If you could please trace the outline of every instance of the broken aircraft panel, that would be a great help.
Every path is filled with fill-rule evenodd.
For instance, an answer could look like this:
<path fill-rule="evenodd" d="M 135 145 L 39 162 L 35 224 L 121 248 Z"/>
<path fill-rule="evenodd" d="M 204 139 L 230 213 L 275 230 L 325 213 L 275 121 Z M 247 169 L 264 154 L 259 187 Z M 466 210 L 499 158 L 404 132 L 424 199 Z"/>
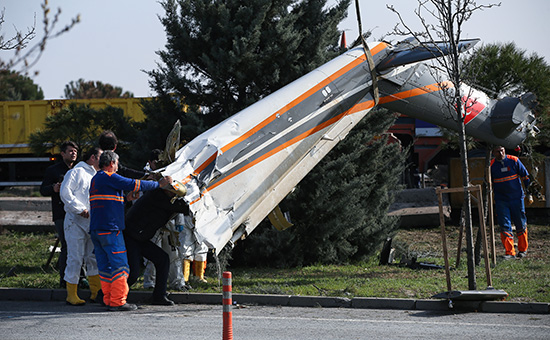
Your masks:
<path fill-rule="evenodd" d="M 229 118 L 199 136 L 177 151 L 176 160 L 165 168 L 163 173 L 183 183 L 187 189 L 186 200 L 195 219 L 197 236 L 218 252 L 227 244 L 249 234 L 309 172 L 374 106 L 371 75 L 363 48 L 357 47 L 345 53 Z M 451 117 L 445 113 L 441 84 L 448 84 L 442 74 L 419 61 L 426 59 L 426 51 L 421 50 L 415 57 L 414 46 L 409 49 L 404 45 L 392 46 L 383 42 L 369 44 L 375 65 L 384 64 L 378 72 L 380 96 L 379 105 L 442 126 L 454 128 Z M 492 133 L 490 120 L 495 102 L 479 91 L 474 91 L 467 127 L 467 133 L 492 143 L 509 146 L 519 144 L 534 128 L 534 117 L 531 113 L 505 137 L 497 137 Z M 475 44 L 470 40 L 463 43 L 464 49 Z M 463 93 L 470 93 L 469 88 L 464 85 Z M 520 100 L 516 105 L 523 105 Z"/>

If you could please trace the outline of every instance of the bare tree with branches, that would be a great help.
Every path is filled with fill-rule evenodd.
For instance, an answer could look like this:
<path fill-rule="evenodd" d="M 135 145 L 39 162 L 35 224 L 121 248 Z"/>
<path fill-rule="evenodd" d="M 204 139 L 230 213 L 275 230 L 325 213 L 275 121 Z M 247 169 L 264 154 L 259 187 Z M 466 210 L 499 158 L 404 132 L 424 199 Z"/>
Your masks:
<path fill-rule="evenodd" d="M 465 222 L 467 253 L 468 276 L 469 290 L 477 289 L 475 273 L 474 252 L 472 229 L 471 197 L 468 188 L 470 184 L 470 178 L 468 169 L 467 148 L 467 141 L 465 133 L 465 120 L 475 102 L 472 96 L 472 88 L 462 86 L 462 79 L 466 66 L 460 56 L 460 44 L 462 32 L 465 22 L 469 20 L 474 12 L 490 8 L 501 4 L 478 4 L 473 0 L 418 0 L 418 6 L 415 10 L 415 15 L 420 21 L 422 30 L 415 30 L 410 27 L 399 12 L 393 6 L 387 5 L 388 9 L 397 14 L 399 21 L 391 34 L 413 36 L 417 41 L 436 56 L 434 67 L 441 68 L 448 79 L 439 82 L 443 99 L 445 103 L 441 110 L 448 110 L 449 115 L 456 123 L 458 127 L 458 137 L 461 159 L 464 194 L 464 203 L 463 207 Z M 433 42 L 443 41 L 446 51 L 444 51 Z"/>
<path fill-rule="evenodd" d="M 0 50 L 7 51 L 14 51 L 14 55 L 8 60 L 0 60 L 0 68 L 16 71 L 20 73 L 27 73 L 37 63 L 45 49 L 48 41 L 57 37 L 71 30 L 76 24 L 80 22 L 80 16 L 73 17 L 70 22 L 57 31 L 56 27 L 59 23 L 62 8 L 58 8 L 52 20 L 50 13 L 52 11 L 48 5 L 48 0 L 44 0 L 44 2 L 41 6 L 43 14 L 43 35 L 38 42 L 28 47 L 32 40 L 36 39 L 36 15 L 35 13 L 33 26 L 29 27 L 25 30 L 20 30 L 15 27 L 15 34 L 10 37 L 6 37 L 3 32 L 2 28 L 5 23 L 5 10 L 0 11 Z"/>

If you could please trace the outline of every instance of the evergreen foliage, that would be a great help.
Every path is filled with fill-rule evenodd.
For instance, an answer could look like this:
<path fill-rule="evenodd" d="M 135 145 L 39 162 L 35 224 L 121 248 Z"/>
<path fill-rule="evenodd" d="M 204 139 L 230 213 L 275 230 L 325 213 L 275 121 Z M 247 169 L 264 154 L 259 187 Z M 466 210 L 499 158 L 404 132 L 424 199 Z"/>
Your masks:
<path fill-rule="evenodd" d="M 161 59 L 157 69 L 149 72 L 151 88 L 158 94 L 153 100 L 143 104 L 146 120 L 138 126 L 143 129 L 134 145 L 135 157 L 146 154 L 145 150 L 164 147 L 164 141 L 177 118 L 182 122 L 182 139 L 186 141 L 335 57 L 338 53 L 338 24 L 346 15 L 351 0 L 342 0 L 333 8 L 324 11 L 326 0 L 255 0 L 251 1 L 227 0 L 198 1 L 194 0 L 166 0 L 162 2 L 166 15 L 160 19 L 168 35 L 165 50 L 158 52 Z M 385 215 L 392 200 L 391 190 L 395 189 L 404 165 L 404 154 L 397 152 L 397 145 L 387 145 L 385 138 L 373 140 L 373 136 L 382 132 L 390 126 L 395 117 L 386 112 L 374 115 L 351 132 L 301 183 L 286 201 L 296 226 L 285 232 L 272 232 L 271 227 L 261 226 L 246 240 L 239 244 L 249 249 L 247 259 L 258 259 L 255 264 L 265 264 L 290 266 L 316 262 L 337 263 L 363 259 L 373 253 L 380 242 L 396 228 L 395 220 Z"/>
<path fill-rule="evenodd" d="M 85 81 L 84 79 L 80 79 L 76 82 L 72 81 L 66 85 L 64 91 L 65 98 L 70 99 L 82 99 L 105 98 L 133 98 L 133 93 L 126 91 L 125 93 L 122 88 L 106 83 L 105 84 L 99 81 Z"/>
<path fill-rule="evenodd" d="M 53 146 L 60 145 L 63 141 L 72 140 L 79 146 L 79 150 L 82 151 L 97 144 L 97 140 L 100 133 L 104 130 L 114 130 L 119 140 L 119 144 L 116 151 L 124 158 L 127 153 L 128 146 L 133 142 L 135 131 L 130 118 L 126 117 L 122 109 L 110 106 L 97 110 L 89 107 L 91 106 L 74 103 L 70 103 L 69 105 L 61 108 L 60 111 L 47 117 L 43 129 L 30 134 L 29 139 L 29 143 L 33 152 L 39 155 L 44 154 Z"/>
<path fill-rule="evenodd" d="M 543 57 L 540 57 L 535 53 L 528 55 L 526 51 L 518 48 L 513 41 L 508 43 L 502 43 L 488 44 L 479 49 L 471 57 L 469 61 L 470 68 L 466 69 L 468 78 L 472 79 L 477 84 L 490 91 L 489 95 L 491 95 L 495 98 L 506 96 L 518 96 L 527 91 L 534 92 L 543 106 L 547 108 L 550 104 L 550 67 Z"/>
<path fill-rule="evenodd" d="M 381 243 L 390 235 L 397 230 L 398 224 L 396 218 L 387 216 L 387 210 L 393 202 L 393 192 L 400 189 L 399 178 L 404 169 L 406 153 L 401 150 L 399 144 L 387 144 L 387 136 L 378 137 L 395 121 L 395 116 L 380 108 L 362 120 L 310 173 L 282 203 L 283 210 L 288 210 L 294 226 L 284 231 L 276 231 L 266 219 L 246 240 L 238 242 L 233 253 L 233 264 L 244 265 L 275 266 L 279 267 L 308 265 L 315 263 L 333 264 L 364 260 L 378 250 Z"/>
<path fill-rule="evenodd" d="M 165 66 L 150 73 L 159 92 L 174 92 L 183 97 L 188 105 L 204 107 L 209 125 L 213 125 L 252 104 L 264 96 L 273 92 L 335 56 L 331 49 L 338 40 L 337 24 L 343 19 L 349 1 L 344 1 L 337 7 L 327 12 L 322 9 L 327 1 L 311 0 L 297 2 L 293 0 L 272 0 L 240 1 L 208 1 L 169 0 L 163 3 L 167 16 L 161 20 L 167 32 L 167 50 L 158 53 Z"/>
<path fill-rule="evenodd" d="M 550 66 L 543 58 L 534 53 L 527 55 L 526 51 L 518 48 L 513 42 L 505 43 L 488 44 L 479 49 L 468 61 L 470 66 L 467 70 L 467 76 L 484 89 L 495 98 L 500 98 L 504 96 L 518 96 L 526 92 L 531 92 L 535 94 L 539 103 L 537 110 L 538 125 L 541 131 L 536 142 L 542 144 L 546 150 L 550 147 L 550 133 L 548 128 L 550 124 Z"/>
<path fill-rule="evenodd" d="M 167 35 L 166 49 L 158 52 L 162 61 L 156 70 L 149 71 L 151 88 L 157 93 L 157 99 L 143 106 L 147 119 L 141 126 L 145 129 L 138 139 L 135 157 L 139 157 L 140 150 L 148 150 L 159 147 L 158 141 L 164 141 L 175 121 L 179 118 L 182 124 L 182 139 L 188 141 L 202 132 L 326 62 L 337 55 L 338 30 L 337 25 L 345 16 L 351 0 L 340 0 L 334 8 L 323 9 L 327 0 L 263 0 L 245 1 L 234 0 L 226 1 L 166 0 L 161 3 L 166 13 L 161 19 Z"/>
<path fill-rule="evenodd" d="M 164 150 L 167 137 L 175 122 L 179 119 L 182 125 L 181 132 L 181 140 L 182 146 L 204 131 L 208 129 L 197 106 L 191 109 L 189 105 L 183 104 L 183 99 L 167 94 L 162 94 L 149 100 L 141 100 L 142 110 L 146 116 L 145 120 L 134 123 L 137 130 L 130 153 L 130 157 L 139 164 L 145 164 L 150 150 L 157 149 Z"/>
<path fill-rule="evenodd" d="M 18 72 L 5 69 L 0 69 L 0 101 L 9 101 L 32 100 L 41 100 L 45 98 L 42 90 L 38 85 L 37 86 L 31 78 Z"/>

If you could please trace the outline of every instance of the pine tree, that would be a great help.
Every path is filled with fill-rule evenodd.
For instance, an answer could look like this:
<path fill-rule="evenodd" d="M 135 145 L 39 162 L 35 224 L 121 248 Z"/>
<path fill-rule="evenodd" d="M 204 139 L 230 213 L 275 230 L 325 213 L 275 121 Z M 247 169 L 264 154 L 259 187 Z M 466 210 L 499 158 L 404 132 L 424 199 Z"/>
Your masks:
<path fill-rule="evenodd" d="M 385 110 L 378 110 L 368 116 L 351 131 L 349 135 L 328 154 L 282 203 L 283 208 L 289 211 L 294 226 L 284 231 L 278 231 L 265 222 L 254 231 L 244 242 L 238 243 L 233 255 L 234 263 L 254 265 L 288 266 L 305 265 L 315 263 L 341 263 L 364 260 L 378 250 L 381 242 L 395 231 L 398 225 L 395 218 L 387 216 L 387 211 L 393 200 L 393 192 L 399 189 L 399 176 L 404 170 L 406 152 L 401 152 L 399 144 L 388 144 L 387 138 L 374 138 L 385 132 L 396 118 Z"/>
<path fill-rule="evenodd" d="M 72 81 L 65 86 L 64 93 L 66 99 L 81 99 L 104 98 L 132 98 L 133 96 L 132 92 L 125 91 L 120 87 L 98 81 L 86 81 L 82 78 L 77 81 Z"/>
<path fill-rule="evenodd" d="M 155 99 L 143 105 L 147 118 L 141 125 L 143 132 L 135 145 L 137 152 L 163 146 L 154 143 L 163 142 L 176 119 L 182 120 L 182 139 L 189 141 L 199 133 L 248 106 L 338 55 L 338 24 L 345 16 L 351 0 L 342 0 L 333 8 L 325 10 L 326 0 L 255 0 L 251 1 L 227 0 L 198 1 L 194 0 L 165 0 L 162 4 L 166 14 L 161 19 L 167 34 L 166 50 L 158 52 L 161 62 L 157 69 L 149 72 L 151 88 L 158 94 Z M 249 240 L 242 242 L 243 247 L 252 246 L 250 253 L 272 264 L 296 265 L 320 261 L 334 263 L 363 259 L 374 251 L 377 244 L 395 228 L 395 223 L 385 215 L 391 200 L 391 189 L 395 189 L 402 168 L 403 160 L 395 145 L 387 145 L 385 139 L 373 140 L 373 135 L 384 132 L 393 120 L 393 115 L 378 115 L 356 129 L 325 158 L 286 201 L 296 225 L 289 233 L 270 233 L 271 227 L 258 228 Z"/>
<path fill-rule="evenodd" d="M 15 71 L 11 71 L 6 69 L 0 69 L 0 101 L 38 100 L 45 98 L 42 90 L 39 86 L 35 84 L 33 80 L 27 76 Z"/>
<path fill-rule="evenodd" d="M 488 44 L 479 49 L 468 61 L 469 67 L 466 74 L 475 84 L 482 87 L 494 98 L 501 98 L 505 96 L 519 96 L 526 92 L 531 92 L 536 95 L 539 105 L 536 110 L 538 121 L 537 125 L 541 131 L 537 136 L 537 141 L 529 141 L 535 144 L 539 143 L 543 146 L 538 148 L 544 152 L 550 147 L 550 135 L 548 127 L 550 123 L 550 64 L 535 53 L 528 55 L 526 51 L 518 48 L 513 42 L 505 43 Z"/>
<path fill-rule="evenodd" d="M 182 139 L 188 141 L 200 133 L 298 78 L 336 56 L 339 33 L 337 25 L 345 16 L 351 0 L 341 0 L 334 8 L 324 9 L 327 0 L 256 0 L 252 1 L 232 0 L 228 1 L 166 0 L 161 3 L 166 13 L 161 19 L 167 35 L 166 49 L 158 52 L 161 60 L 157 69 L 148 72 L 152 89 L 157 93 L 156 100 L 144 104 L 144 111 L 147 117 L 141 126 L 145 129 L 138 139 L 136 158 L 141 151 L 159 147 L 158 140 L 163 141 L 178 118 L 182 123 Z"/>
<path fill-rule="evenodd" d="M 120 108 L 109 106 L 102 109 L 94 109 L 87 105 L 74 103 L 70 103 L 62 107 L 54 114 L 47 116 L 45 121 L 44 128 L 36 131 L 29 135 L 29 144 L 34 153 L 40 155 L 46 153 L 51 145 L 59 145 L 64 141 L 69 140 L 73 141 L 78 145 L 80 150 L 84 150 L 96 144 L 99 133 L 104 130 L 114 130 L 119 140 L 119 144 L 116 151 L 126 160 L 128 146 L 133 139 L 135 132 L 132 120 L 128 117 L 124 115 L 124 111 Z"/>

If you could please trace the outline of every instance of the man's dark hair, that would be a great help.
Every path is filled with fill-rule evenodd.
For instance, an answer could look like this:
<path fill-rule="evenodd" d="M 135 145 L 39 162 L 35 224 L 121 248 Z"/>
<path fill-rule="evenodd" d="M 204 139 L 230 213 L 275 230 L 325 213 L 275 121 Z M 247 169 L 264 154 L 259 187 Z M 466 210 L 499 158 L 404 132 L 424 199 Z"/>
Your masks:
<path fill-rule="evenodd" d="M 92 156 L 96 156 L 100 153 L 101 149 L 97 147 L 95 147 L 88 149 L 84 154 L 83 159 L 85 162 L 89 160 Z"/>
<path fill-rule="evenodd" d="M 151 152 L 148 160 L 151 161 L 155 161 L 159 160 L 159 157 L 162 152 L 160 149 L 153 149 Z"/>
<path fill-rule="evenodd" d="M 99 168 L 103 169 L 105 167 L 109 166 L 111 162 L 118 160 L 119 158 L 118 154 L 111 150 L 105 150 L 101 155 L 99 161 Z"/>
<path fill-rule="evenodd" d="M 118 142 L 118 140 L 116 136 L 113 131 L 109 130 L 105 130 L 100 134 L 99 139 L 99 147 L 103 150 L 115 150 L 117 146 Z"/>
<path fill-rule="evenodd" d="M 72 141 L 64 141 L 60 146 L 60 151 L 62 152 L 66 152 L 67 148 L 70 146 L 78 150 L 78 147 L 76 143 Z"/>

